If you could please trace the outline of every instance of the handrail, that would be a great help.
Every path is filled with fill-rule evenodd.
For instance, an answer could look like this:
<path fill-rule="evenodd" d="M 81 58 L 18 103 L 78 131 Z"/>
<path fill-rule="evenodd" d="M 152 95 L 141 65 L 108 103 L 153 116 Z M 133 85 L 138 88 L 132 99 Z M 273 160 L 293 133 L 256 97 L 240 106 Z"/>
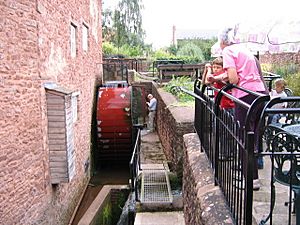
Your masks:
<path fill-rule="evenodd" d="M 255 143 L 255 138 L 262 139 L 260 130 L 258 136 L 254 134 L 249 125 L 249 118 L 255 115 L 254 111 L 263 105 L 264 107 L 260 110 L 258 128 L 265 128 L 265 117 L 271 114 L 280 113 L 299 114 L 300 110 L 299 106 L 290 106 L 284 109 L 271 109 L 272 106 L 280 102 L 300 102 L 300 97 L 295 96 L 270 99 L 268 94 L 257 93 L 232 85 L 227 85 L 220 89 L 210 86 L 211 89 L 219 93 L 214 97 L 206 94 L 206 90 L 207 86 L 202 84 L 200 80 L 195 80 L 194 94 L 182 87 L 175 87 L 173 88 L 195 97 L 195 121 L 194 125 L 201 142 L 201 149 L 207 154 L 215 173 L 215 183 L 221 187 L 236 224 L 252 224 L 253 196 L 253 174 L 246 171 L 253 171 L 254 163 L 257 156 L 264 156 L 268 155 L 275 156 L 283 155 L 289 157 L 290 154 L 272 153 L 265 152 L 261 153 L 257 153 L 254 151 L 259 143 Z M 242 128 L 236 119 L 228 112 L 220 108 L 220 101 L 224 95 L 248 110 L 245 121 L 245 127 Z M 251 104 L 247 104 L 227 93 L 231 88 L 236 88 L 257 96 L 256 100 Z M 244 175 L 244 190 L 240 191 L 237 180 Z M 237 150 L 232 152 L 231 159 L 222 159 L 222 154 L 228 154 L 232 149 Z M 299 155 L 299 153 L 294 153 L 293 155 Z M 289 210 L 289 217 L 292 211 Z M 243 162 L 243 158 L 248 159 Z M 243 167 L 247 169 L 243 172 Z M 240 168 L 238 170 L 231 168 Z M 270 195 L 274 195 L 273 191 Z M 242 205 L 242 198 L 244 203 Z"/>
<path fill-rule="evenodd" d="M 129 163 L 130 172 L 131 184 L 130 183 L 131 192 L 134 192 L 135 194 L 135 200 L 138 201 L 139 201 L 138 188 L 138 181 L 139 177 L 138 176 L 141 169 L 140 154 L 141 136 L 141 131 L 142 127 L 138 125 L 137 127 L 136 125 L 137 133 L 136 138 L 133 150 L 132 156 Z"/>
<path fill-rule="evenodd" d="M 265 76 L 263 77 L 272 78 L 279 78 L 282 76 L 271 72 L 263 71 L 261 72 L 264 74 L 271 75 L 268 77 L 269 76 Z"/>

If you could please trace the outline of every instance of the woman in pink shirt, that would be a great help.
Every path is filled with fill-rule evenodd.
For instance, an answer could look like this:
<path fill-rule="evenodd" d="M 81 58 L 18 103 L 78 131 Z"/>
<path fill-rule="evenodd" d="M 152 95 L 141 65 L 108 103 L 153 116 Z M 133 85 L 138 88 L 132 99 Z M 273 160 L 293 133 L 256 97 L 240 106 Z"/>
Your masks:
<path fill-rule="evenodd" d="M 235 84 L 246 89 L 253 91 L 262 93 L 267 94 L 267 91 L 263 82 L 256 63 L 255 56 L 246 48 L 241 44 L 237 44 L 237 42 L 234 38 L 234 28 L 226 28 L 219 34 L 219 38 L 220 46 L 222 50 L 223 62 L 223 68 L 228 73 L 220 75 L 220 77 L 210 77 L 208 80 L 212 82 L 223 80 L 224 81 L 228 81 L 232 84 Z M 232 95 L 246 103 L 250 104 L 258 97 L 235 88 L 232 91 Z M 238 104 L 236 104 L 235 113 L 236 118 L 240 123 L 242 129 L 245 125 L 245 121 L 247 110 Z M 255 160 L 254 164 L 253 185 L 253 189 L 257 190 L 261 187 L 258 179 L 257 160 Z M 257 116 L 250 121 L 251 130 L 256 131 L 259 118 L 258 112 L 256 114 Z M 258 137 L 255 137 L 256 147 L 258 146 Z"/>

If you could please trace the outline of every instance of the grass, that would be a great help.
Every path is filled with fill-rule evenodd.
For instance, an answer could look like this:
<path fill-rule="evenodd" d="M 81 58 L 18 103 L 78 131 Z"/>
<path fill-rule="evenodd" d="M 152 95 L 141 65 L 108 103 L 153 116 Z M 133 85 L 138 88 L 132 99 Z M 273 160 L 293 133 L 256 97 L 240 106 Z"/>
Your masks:
<path fill-rule="evenodd" d="M 178 106 L 187 106 L 194 105 L 194 97 L 191 96 L 181 91 L 179 91 L 175 88 L 173 87 L 183 87 L 188 90 L 193 92 L 194 85 L 194 81 L 189 77 L 185 76 L 175 78 L 174 75 L 172 79 L 172 80 L 168 82 L 168 84 L 164 86 L 164 90 L 172 94 L 177 98 L 178 102 L 179 103 L 175 105 Z"/>

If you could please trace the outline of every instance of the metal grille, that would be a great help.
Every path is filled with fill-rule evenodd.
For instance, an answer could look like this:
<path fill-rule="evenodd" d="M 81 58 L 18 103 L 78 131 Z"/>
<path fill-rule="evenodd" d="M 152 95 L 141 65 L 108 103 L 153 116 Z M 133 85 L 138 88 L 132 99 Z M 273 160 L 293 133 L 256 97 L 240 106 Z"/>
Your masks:
<path fill-rule="evenodd" d="M 167 174 L 165 170 L 143 170 L 142 178 L 141 199 L 141 203 L 172 203 L 172 197 L 169 179 Z"/>

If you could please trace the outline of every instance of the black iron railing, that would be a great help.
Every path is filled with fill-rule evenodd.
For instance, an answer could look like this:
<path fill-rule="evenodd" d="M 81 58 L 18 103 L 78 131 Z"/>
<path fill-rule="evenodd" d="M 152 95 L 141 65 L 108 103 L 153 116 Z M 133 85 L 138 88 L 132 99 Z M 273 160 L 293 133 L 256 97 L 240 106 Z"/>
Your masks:
<path fill-rule="evenodd" d="M 253 172 L 254 163 L 258 156 L 267 156 L 274 161 L 278 154 L 288 158 L 295 174 L 294 179 L 300 180 L 300 164 L 298 138 L 294 136 L 295 140 L 289 146 L 288 142 L 293 139 L 288 134 L 282 135 L 279 141 L 273 141 L 275 134 L 273 130 L 271 135 L 267 135 L 269 131 L 267 122 L 267 118 L 273 114 L 280 113 L 286 115 L 288 125 L 294 124 L 294 126 L 300 122 L 299 118 L 300 108 L 296 108 L 298 104 L 288 104 L 294 108 L 278 109 L 271 108 L 274 104 L 287 101 L 295 103 L 300 102 L 300 97 L 293 97 L 272 99 L 267 95 L 250 91 L 233 85 L 227 85 L 220 90 L 213 87 L 209 88 L 218 92 L 216 98 L 208 92 L 206 85 L 201 85 L 200 81 L 195 81 L 194 94 L 181 87 L 176 88 L 195 97 L 195 119 L 194 126 L 201 142 L 201 150 L 206 153 L 214 170 L 215 180 L 215 184 L 220 186 L 224 194 L 226 200 L 236 224 L 252 224 L 253 216 Z M 247 110 L 247 115 L 245 115 L 245 126 L 241 127 L 239 121 L 235 120 L 234 115 L 219 107 L 222 96 L 226 96 Z M 259 218 L 254 218 L 262 225 L 268 222 L 273 225 L 273 210 L 275 202 L 275 193 L 274 182 L 280 180 L 274 175 L 278 169 L 278 164 L 272 162 L 270 170 L 271 176 L 270 181 L 271 191 L 270 203 L 269 201 L 270 212 L 267 217 Z M 250 105 L 232 96 L 226 92 L 233 88 L 237 88 L 257 97 L 255 101 Z M 294 206 L 300 203 L 300 192 L 294 184 L 289 185 L 289 192 L 294 194 L 294 198 L 290 197 L 288 201 L 290 206 L 294 200 Z M 259 129 L 254 132 L 250 126 L 250 120 L 257 116 L 260 117 L 258 124 Z M 300 207 L 294 207 L 297 215 L 297 225 L 300 225 Z M 285 223 L 292 224 L 291 216 L 293 211 L 288 209 L 287 214 L 289 218 Z M 278 153 L 278 151 L 284 145 L 288 146 L 284 152 Z M 256 137 L 261 142 L 257 145 L 255 141 Z M 279 146 L 280 141 L 285 144 Z M 300 124 L 299 126 L 299 137 L 300 135 Z M 256 111 L 259 107 L 260 111 Z M 255 152 L 260 149 L 261 151 Z"/>
<path fill-rule="evenodd" d="M 280 75 L 265 71 L 262 71 L 263 76 L 266 84 L 270 92 L 271 90 L 273 85 L 273 81 L 278 78 L 282 78 L 281 77 Z"/>
<path fill-rule="evenodd" d="M 257 100 L 250 105 L 230 95 L 226 91 L 233 88 L 241 88 L 231 85 L 226 86 L 221 90 L 211 87 L 215 91 L 219 91 L 215 99 L 205 93 L 205 85 L 200 90 L 200 83 L 195 82 L 195 92 L 208 102 L 205 104 L 196 100 L 195 115 L 195 127 L 200 139 L 202 147 L 210 160 L 215 173 L 215 183 L 221 187 L 228 205 L 237 224 L 252 224 L 253 186 L 253 168 L 255 143 L 254 138 L 255 138 L 253 130 L 250 129 L 249 122 L 249 112 L 253 111 L 260 103 L 269 99 L 269 97 L 243 89 L 244 91 L 257 96 Z M 248 110 L 248 115 L 246 117 L 245 127 L 241 127 L 239 123 L 230 112 L 220 108 L 220 100 L 224 95 Z"/>
<path fill-rule="evenodd" d="M 139 201 L 140 200 L 139 195 L 139 191 L 138 193 L 139 187 L 139 173 L 142 169 L 141 168 L 140 154 L 141 146 L 141 132 L 142 126 L 138 126 L 136 127 L 137 131 L 136 138 L 135 142 L 131 159 L 129 164 L 130 172 L 130 184 L 131 192 L 134 193 L 135 197 L 135 201 Z"/>
<path fill-rule="evenodd" d="M 269 206 L 270 210 L 269 214 L 259 221 L 259 225 L 270 224 L 276 224 L 278 218 L 275 217 L 274 208 L 278 198 L 278 194 L 276 194 L 276 187 L 275 183 L 286 186 L 286 198 L 285 206 L 288 206 L 287 211 L 287 217 L 284 223 L 287 224 L 293 224 L 300 225 L 300 119 L 300 96 L 291 96 L 293 97 L 279 98 L 275 98 L 268 102 L 265 106 L 260 117 L 260 134 L 262 137 L 260 144 L 260 148 L 265 149 L 260 155 L 265 158 L 269 157 L 271 161 L 270 198 Z M 281 119 L 276 123 L 270 124 L 263 119 L 275 114 L 281 114 Z M 287 108 L 271 108 L 276 104 L 287 103 Z M 264 126 L 265 123 L 268 126 Z"/>

